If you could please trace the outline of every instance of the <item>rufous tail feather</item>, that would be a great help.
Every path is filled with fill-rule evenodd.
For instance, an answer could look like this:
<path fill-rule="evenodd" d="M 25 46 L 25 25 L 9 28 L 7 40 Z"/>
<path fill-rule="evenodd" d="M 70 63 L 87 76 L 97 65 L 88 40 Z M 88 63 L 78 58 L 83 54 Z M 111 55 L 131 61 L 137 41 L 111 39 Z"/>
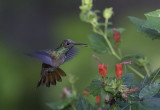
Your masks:
<path fill-rule="evenodd" d="M 50 84 L 55 85 L 56 85 L 56 81 L 61 82 L 62 81 L 61 76 L 66 76 L 65 72 L 61 69 L 58 67 L 56 68 L 52 71 L 47 71 L 51 68 L 54 68 L 52 67 L 51 66 L 46 64 L 42 64 L 41 76 L 39 81 L 37 85 L 38 88 L 41 84 L 46 84 L 47 87 L 50 87 Z"/>

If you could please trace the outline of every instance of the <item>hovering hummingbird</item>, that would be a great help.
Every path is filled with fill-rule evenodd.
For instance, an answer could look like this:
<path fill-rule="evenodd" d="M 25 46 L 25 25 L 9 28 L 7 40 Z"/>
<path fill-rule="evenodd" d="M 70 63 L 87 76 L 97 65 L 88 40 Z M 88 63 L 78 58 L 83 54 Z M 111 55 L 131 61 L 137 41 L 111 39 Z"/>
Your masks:
<path fill-rule="evenodd" d="M 50 82 L 52 85 L 56 85 L 56 81 L 62 82 L 61 76 L 66 76 L 66 74 L 63 70 L 59 68 L 59 66 L 72 59 L 76 54 L 78 50 L 77 49 L 75 46 L 78 45 L 87 46 L 87 44 L 77 43 L 76 43 L 69 39 L 67 39 L 63 41 L 59 47 L 54 50 L 51 49 L 47 50 L 43 50 L 32 53 L 30 53 L 26 54 L 37 59 L 41 61 L 42 62 L 42 66 L 40 80 L 38 82 L 37 87 L 38 87 L 42 84 L 46 84 L 47 87 L 50 87 Z"/>

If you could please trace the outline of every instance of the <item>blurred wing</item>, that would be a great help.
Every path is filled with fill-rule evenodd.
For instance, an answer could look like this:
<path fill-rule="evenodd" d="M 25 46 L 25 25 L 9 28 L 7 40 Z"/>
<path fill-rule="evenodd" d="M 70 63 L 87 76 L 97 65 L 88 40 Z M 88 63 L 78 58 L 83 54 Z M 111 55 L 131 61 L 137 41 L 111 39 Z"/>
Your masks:
<path fill-rule="evenodd" d="M 74 47 L 73 47 L 67 52 L 65 62 L 66 62 L 72 59 L 78 52 L 78 48 Z"/>
<path fill-rule="evenodd" d="M 42 62 L 51 66 L 53 66 L 51 57 L 50 56 L 47 52 L 43 51 L 36 51 L 38 52 L 31 53 L 27 53 L 27 55 L 35 58 Z"/>

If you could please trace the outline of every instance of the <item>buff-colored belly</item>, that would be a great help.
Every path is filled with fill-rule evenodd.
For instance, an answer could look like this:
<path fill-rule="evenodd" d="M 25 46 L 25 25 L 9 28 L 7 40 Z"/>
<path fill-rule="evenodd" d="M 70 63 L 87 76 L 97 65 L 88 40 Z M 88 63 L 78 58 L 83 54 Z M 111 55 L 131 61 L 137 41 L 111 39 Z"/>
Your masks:
<path fill-rule="evenodd" d="M 65 59 L 64 58 L 62 59 L 57 59 L 52 61 L 54 62 L 52 62 L 55 67 L 58 67 L 64 63 Z"/>

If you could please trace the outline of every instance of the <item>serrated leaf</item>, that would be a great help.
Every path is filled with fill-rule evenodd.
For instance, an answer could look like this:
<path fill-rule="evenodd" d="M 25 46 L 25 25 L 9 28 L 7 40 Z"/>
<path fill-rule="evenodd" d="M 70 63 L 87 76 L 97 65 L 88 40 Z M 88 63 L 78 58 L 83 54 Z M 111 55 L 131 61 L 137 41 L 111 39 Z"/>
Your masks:
<path fill-rule="evenodd" d="M 104 37 L 101 36 L 97 34 L 92 34 L 88 36 L 88 38 L 90 42 L 92 48 L 95 52 L 100 53 L 107 53 L 108 51 L 108 45 L 105 40 Z"/>
<path fill-rule="evenodd" d="M 155 31 L 156 33 L 157 31 L 156 35 L 157 33 L 157 36 L 160 31 L 160 23 L 156 21 L 149 21 L 147 20 L 143 25 L 144 28 L 150 29 Z"/>
<path fill-rule="evenodd" d="M 160 106 L 160 98 L 149 98 L 147 99 L 146 99 L 142 101 L 138 101 L 135 103 L 131 105 L 131 108 L 134 110 L 159 110 Z"/>
<path fill-rule="evenodd" d="M 87 86 L 87 91 L 94 96 L 96 96 L 100 94 L 102 89 L 103 89 L 101 84 L 103 83 L 99 80 L 98 79 L 94 79 L 88 87 Z"/>
<path fill-rule="evenodd" d="M 143 14 L 146 16 L 147 20 L 151 21 L 155 21 L 160 22 L 160 9 L 157 9 L 157 10 Z"/>
<path fill-rule="evenodd" d="M 147 13 L 145 15 L 147 19 L 144 25 L 142 25 L 146 28 L 152 29 L 158 31 L 160 34 L 160 9 L 158 9 L 158 10 Z"/>
<path fill-rule="evenodd" d="M 141 54 L 129 54 L 131 55 L 127 55 L 122 57 L 122 61 L 127 60 L 129 60 L 135 58 L 141 58 L 145 57 Z"/>
<path fill-rule="evenodd" d="M 155 82 L 156 84 L 160 84 L 160 79 L 156 79 Z"/>
<path fill-rule="evenodd" d="M 116 103 L 118 103 L 118 107 L 117 110 L 129 110 L 129 106 L 128 102 L 127 102 L 123 100 L 118 99 L 117 98 Z M 127 106 L 128 106 L 128 107 L 127 108 Z M 134 108 L 134 110 L 135 110 L 135 109 Z"/>
<path fill-rule="evenodd" d="M 134 75 L 133 73 L 128 73 L 130 74 L 126 74 L 121 77 L 123 81 L 123 84 L 128 86 L 132 86 L 134 82 L 133 83 Z"/>
<path fill-rule="evenodd" d="M 143 31 L 144 31 L 143 27 L 142 26 L 145 22 L 145 20 L 135 17 L 130 16 L 128 17 L 132 22 L 133 23 L 137 26 L 137 30 L 138 32 Z"/>
<path fill-rule="evenodd" d="M 81 96 L 79 94 L 79 96 L 76 106 L 76 110 L 97 110 L 97 108 L 92 106 L 90 103 Z"/>
<path fill-rule="evenodd" d="M 158 83 L 160 79 L 160 68 L 157 69 L 152 73 L 150 77 L 146 77 L 145 82 L 147 84 L 152 82 L 153 83 Z M 156 82 L 156 80 L 157 80 L 157 81 Z"/>
<path fill-rule="evenodd" d="M 147 85 L 140 91 L 139 96 L 139 98 L 149 98 L 157 94 L 157 93 L 160 89 L 160 85 L 158 84 L 149 84 L 151 85 Z"/>
<path fill-rule="evenodd" d="M 153 28 L 153 27 L 155 23 L 152 24 L 151 22 L 145 22 L 147 21 L 136 17 L 133 17 L 129 16 L 128 18 L 137 26 L 137 30 L 138 32 L 142 32 L 146 34 L 148 36 L 153 39 L 159 39 L 160 37 L 160 33 L 158 33 L 158 31 L 154 29 Z M 148 26 L 153 25 L 150 27 Z"/>
<path fill-rule="evenodd" d="M 143 103 L 145 106 L 146 107 L 145 110 L 153 110 L 154 107 L 154 110 L 159 110 L 160 108 L 160 98 L 148 98 L 150 99 L 145 99 L 143 102 Z"/>

